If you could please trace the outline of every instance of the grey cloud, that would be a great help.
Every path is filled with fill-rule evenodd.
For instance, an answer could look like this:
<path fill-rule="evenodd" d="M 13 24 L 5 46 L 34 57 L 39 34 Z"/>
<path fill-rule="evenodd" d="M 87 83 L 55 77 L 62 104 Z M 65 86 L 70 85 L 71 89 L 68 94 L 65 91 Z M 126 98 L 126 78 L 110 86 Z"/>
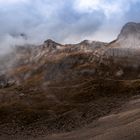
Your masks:
<path fill-rule="evenodd" d="M 0 45 L 3 49 L 12 44 L 35 43 L 40 43 L 49 38 L 53 39 L 61 43 L 72 43 L 77 42 L 84 39 L 89 39 L 86 37 L 94 38 L 98 32 L 101 34 L 97 35 L 100 37 L 102 33 L 102 29 L 104 30 L 103 34 L 108 33 L 106 29 L 108 30 L 110 35 L 119 28 L 120 28 L 122 24 L 130 19 L 138 20 L 138 13 L 135 9 L 135 5 L 130 5 L 129 12 L 124 14 L 123 18 L 116 14 L 109 19 L 108 20 L 103 10 L 94 10 L 91 12 L 79 12 L 75 9 L 74 2 L 76 0 L 65 1 L 67 0 L 28 0 L 28 2 L 9 5 L 3 6 L 5 7 L 0 6 L 0 26 L 1 24 L 0 33 Z M 22 33 L 26 34 L 29 40 L 25 40 L 19 36 Z M 138 12 L 139 11 L 138 6 L 139 8 L 140 3 L 137 7 Z M 132 15 L 135 14 L 135 16 Z M 102 40 L 102 38 L 99 39 Z"/>
<path fill-rule="evenodd" d="M 60 0 L 60 2 L 58 6 L 58 1 L 54 0 L 53 1 L 47 0 L 40 0 L 42 1 L 34 0 L 36 1 L 30 0 L 29 4 L 23 5 L 18 5 L 8 8 L 5 10 L 0 10 L 0 23 L 2 26 L 2 28 L 0 28 L 0 41 L 4 36 L 8 34 L 9 35 L 17 33 L 17 34 L 21 33 L 25 33 L 29 37 L 29 41 L 38 42 L 43 40 L 47 38 L 51 38 L 56 40 L 60 42 L 64 42 L 68 40 L 69 36 L 71 38 L 73 37 L 71 36 L 79 38 L 85 37 L 88 34 L 90 34 L 94 32 L 98 29 L 102 22 L 101 21 L 104 17 L 103 13 L 96 12 L 88 14 L 84 14 L 79 13 L 73 9 L 73 3 L 62 0 Z M 74 37 L 73 39 L 75 42 Z"/>

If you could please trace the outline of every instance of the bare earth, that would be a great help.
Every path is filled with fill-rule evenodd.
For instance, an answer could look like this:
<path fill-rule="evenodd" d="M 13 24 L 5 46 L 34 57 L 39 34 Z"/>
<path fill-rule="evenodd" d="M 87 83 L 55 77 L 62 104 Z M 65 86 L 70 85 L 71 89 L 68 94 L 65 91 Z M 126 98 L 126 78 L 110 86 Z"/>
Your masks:
<path fill-rule="evenodd" d="M 117 109 L 108 115 L 100 118 L 99 119 L 94 121 L 89 125 L 84 128 L 70 132 L 64 133 L 54 134 L 50 135 L 46 135 L 34 137 L 29 136 L 28 138 L 27 134 L 25 137 L 20 135 L 11 136 L 11 135 L 0 136 L 0 140 L 140 140 L 140 96 L 134 96 L 136 97 L 132 97 L 132 99 L 121 107 Z"/>
<path fill-rule="evenodd" d="M 86 128 L 75 131 L 69 133 L 59 134 L 54 134 L 51 136 L 43 138 L 37 139 L 40 140 L 139 140 L 140 138 L 140 97 L 135 97 L 133 100 L 127 103 L 119 110 L 107 116 L 101 118 L 91 124 L 87 127 Z"/>

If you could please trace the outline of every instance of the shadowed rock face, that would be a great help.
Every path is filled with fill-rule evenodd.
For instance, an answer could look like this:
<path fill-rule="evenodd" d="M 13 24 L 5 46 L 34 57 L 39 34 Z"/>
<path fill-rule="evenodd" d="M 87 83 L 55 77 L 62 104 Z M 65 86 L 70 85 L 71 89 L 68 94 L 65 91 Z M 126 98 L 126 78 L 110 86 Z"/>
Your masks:
<path fill-rule="evenodd" d="M 84 40 L 78 44 L 67 44 L 63 45 L 55 42 L 49 39 L 40 45 L 34 45 L 18 46 L 13 49 L 12 53 L 0 58 L 1 65 L 0 66 L 0 102 L 1 100 L 0 109 L 0 124 L 8 124 L 9 128 L 11 128 L 11 123 L 15 125 L 22 126 L 21 130 L 30 130 L 29 132 L 35 129 L 41 133 L 48 133 L 68 131 L 81 127 L 92 122 L 93 120 L 105 115 L 122 104 L 131 96 L 140 93 L 140 81 L 138 80 L 140 76 L 140 56 L 139 41 L 138 39 L 140 35 L 139 30 L 140 24 L 130 23 L 124 26 L 120 34 L 116 40 L 110 43 Z M 0 126 L 1 129 L 8 129 L 6 127 Z"/>
<path fill-rule="evenodd" d="M 54 40 L 49 39 L 43 42 L 45 43 L 43 44 L 45 48 L 46 47 L 51 50 L 56 49 L 58 48 L 56 47 L 61 47 L 62 45 L 53 41 Z"/>

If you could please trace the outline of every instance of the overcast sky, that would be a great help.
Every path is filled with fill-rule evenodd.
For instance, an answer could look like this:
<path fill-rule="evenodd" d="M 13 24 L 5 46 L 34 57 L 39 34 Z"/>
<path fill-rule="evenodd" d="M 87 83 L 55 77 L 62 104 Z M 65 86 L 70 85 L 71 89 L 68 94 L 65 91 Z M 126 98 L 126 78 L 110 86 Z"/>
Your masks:
<path fill-rule="evenodd" d="M 136 22 L 140 22 L 140 0 L 0 0 L 0 43 L 2 47 L 8 44 L 9 45 L 13 43 L 22 43 L 26 40 L 17 36 L 21 33 L 26 34 L 28 39 L 26 42 L 39 43 L 49 38 L 61 43 L 75 43 L 85 39 L 94 40 L 107 41 L 105 42 L 111 41 L 116 38 L 122 27 L 125 23 L 131 21 Z"/>

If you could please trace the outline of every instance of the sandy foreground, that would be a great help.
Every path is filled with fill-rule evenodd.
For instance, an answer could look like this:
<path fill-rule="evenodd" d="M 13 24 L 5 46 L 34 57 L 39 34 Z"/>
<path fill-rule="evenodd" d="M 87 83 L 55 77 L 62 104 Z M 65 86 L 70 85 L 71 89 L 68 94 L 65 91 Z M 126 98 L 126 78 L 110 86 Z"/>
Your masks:
<path fill-rule="evenodd" d="M 101 118 L 91 124 L 87 127 L 83 129 L 68 133 L 60 134 L 55 134 L 51 136 L 43 138 L 37 139 L 40 140 L 140 140 L 140 97 L 136 97 L 133 100 L 125 104 L 120 110 L 113 113 L 107 116 Z"/>

